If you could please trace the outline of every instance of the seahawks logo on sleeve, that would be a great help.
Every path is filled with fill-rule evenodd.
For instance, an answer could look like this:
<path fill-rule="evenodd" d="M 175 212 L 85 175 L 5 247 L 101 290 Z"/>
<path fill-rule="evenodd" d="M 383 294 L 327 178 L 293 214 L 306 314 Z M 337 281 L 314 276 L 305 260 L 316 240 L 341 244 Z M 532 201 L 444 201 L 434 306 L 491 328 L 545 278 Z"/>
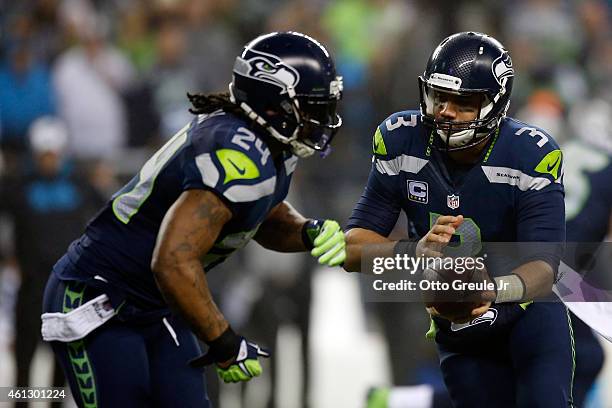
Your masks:
<path fill-rule="evenodd" d="M 238 150 L 230 149 L 219 149 L 215 153 L 224 170 L 225 174 L 223 184 L 226 184 L 234 180 L 242 179 L 247 180 L 255 179 L 260 176 L 260 172 L 256 164 L 244 153 Z"/>
<path fill-rule="evenodd" d="M 535 172 L 546 174 L 550 174 L 554 180 L 558 180 L 561 174 L 562 156 L 562 151 L 559 149 L 555 149 L 544 156 L 535 168 Z"/>

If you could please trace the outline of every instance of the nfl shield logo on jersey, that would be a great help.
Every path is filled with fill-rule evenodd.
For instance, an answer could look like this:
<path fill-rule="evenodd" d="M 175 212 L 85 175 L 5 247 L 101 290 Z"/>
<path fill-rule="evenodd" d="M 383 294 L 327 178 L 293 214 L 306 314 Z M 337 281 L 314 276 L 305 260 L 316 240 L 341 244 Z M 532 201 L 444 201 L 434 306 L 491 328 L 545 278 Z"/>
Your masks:
<path fill-rule="evenodd" d="M 459 197 L 459 196 L 453 194 L 447 196 L 447 204 L 450 209 L 455 209 L 459 207 L 459 202 L 460 204 Z"/>

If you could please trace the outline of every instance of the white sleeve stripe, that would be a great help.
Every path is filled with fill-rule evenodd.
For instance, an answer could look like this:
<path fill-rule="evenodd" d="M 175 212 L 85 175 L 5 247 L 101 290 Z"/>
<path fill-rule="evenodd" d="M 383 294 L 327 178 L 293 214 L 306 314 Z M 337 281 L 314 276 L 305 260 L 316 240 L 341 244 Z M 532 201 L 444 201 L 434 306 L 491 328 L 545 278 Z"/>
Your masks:
<path fill-rule="evenodd" d="M 548 178 L 542 177 L 533 177 L 526 174 L 519 170 L 506 167 L 483 166 L 481 167 L 489 182 L 494 183 L 508 184 L 513 186 L 517 186 L 521 191 L 534 190 L 540 190 L 552 183 Z"/>
<path fill-rule="evenodd" d="M 258 199 L 274 193 L 276 185 L 276 176 L 271 177 L 254 185 L 235 185 L 227 189 L 223 194 L 226 198 L 232 202 L 245 202 L 254 201 Z"/>
<path fill-rule="evenodd" d="M 213 188 L 215 187 L 219 179 L 219 172 L 213 162 L 210 153 L 205 153 L 196 157 L 195 161 L 202 178 L 203 183 L 207 186 Z"/>
<path fill-rule="evenodd" d="M 391 176 L 397 175 L 402 171 L 415 174 L 419 173 L 424 166 L 429 162 L 428 160 L 404 154 L 402 155 L 390 160 L 384 160 L 376 159 L 375 162 L 376 169 L 383 174 L 387 174 Z"/>

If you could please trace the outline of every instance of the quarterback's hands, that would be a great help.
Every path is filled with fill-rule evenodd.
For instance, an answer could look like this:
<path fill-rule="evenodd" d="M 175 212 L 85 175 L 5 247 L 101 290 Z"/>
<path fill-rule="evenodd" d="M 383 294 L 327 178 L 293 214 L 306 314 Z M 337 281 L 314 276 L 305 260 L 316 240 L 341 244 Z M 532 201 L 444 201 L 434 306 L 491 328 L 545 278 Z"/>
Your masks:
<path fill-rule="evenodd" d="M 494 288 L 495 283 L 491 280 L 486 267 L 483 263 L 481 266 L 477 265 L 456 275 L 453 270 L 445 272 L 444 268 L 438 271 L 431 269 L 427 269 L 424 275 L 425 276 L 429 270 L 429 280 L 449 282 L 459 280 L 463 284 L 475 284 L 481 287 L 474 290 L 466 289 L 448 292 L 441 294 L 435 290 L 433 293 L 424 293 L 424 299 L 428 313 L 433 317 L 440 317 L 455 323 L 466 323 L 484 314 L 489 308 L 495 299 L 496 295 Z"/>
<path fill-rule="evenodd" d="M 313 257 L 318 258 L 318 263 L 329 266 L 337 266 L 342 264 L 346 258 L 346 250 L 345 235 L 337 221 L 331 220 L 309 220 L 304 227 L 305 234 L 310 242 L 312 248 L 310 252 Z"/>
<path fill-rule="evenodd" d="M 472 310 L 471 313 L 472 318 L 478 317 L 485 313 L 489 309 L 496 297 L 496 293 L 495 289 L 491 290 L 487 289 L 488 290 L 479 291 L 469 295 L 468 298 L 480 303 L 480 305 Z M 485 282 L 495 287 L 495 282 L 491 278 L 485 266 L 484 268 L 476 268 L 472 278 L 474 282 Z"/>
<path fill-rule="evenodd" d="M 238 352 L 236 356 L 228 361 L 220 363 L 216 363 L 216 370 L 220 378 L 226 383 L 246 382 L 252 378 L 261 375 L 262 371 L 261 365 L 258 359 L 259 357 L 270 358 L 270 352 L 256 344 L 248 341 L 242 336 L 240 340 Z M 199 367 L 211 364 L 213 363 L 207 354 L 190 361 L 190 366 Z"/>
<path fill-rule="evenodd" d="M 493 302 L 489 301 L 485 301 L 481 303 L 481 305 L 475 308 L 471 311 L 471 317 L 472 319 L 480 316 L 484 314 L 489 309 Z"/>
<path fill-rule="evenodd" d="M 449 242 L 452 236 L 463 221 L 463 216 L 447 216 L 440 216 L 426 235 L 418 241 L 416 248 L 416 253 L 417 257 L 443 257 L 442 250 Z"/>

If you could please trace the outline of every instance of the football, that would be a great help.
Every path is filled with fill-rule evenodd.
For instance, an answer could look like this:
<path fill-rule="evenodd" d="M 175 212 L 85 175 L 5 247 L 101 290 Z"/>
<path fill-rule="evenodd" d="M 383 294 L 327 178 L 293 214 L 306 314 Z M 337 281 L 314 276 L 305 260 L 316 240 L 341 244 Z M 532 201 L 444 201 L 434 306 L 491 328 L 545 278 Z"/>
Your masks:
<path fill-rule="evenodd" d="M 492 301 L 495 297 L 494 287 L 484 265 L 479 266 L 455 268 L 443 267 L 451 262 L 443 260 L 437 268 L 427 268 L 423 273 L 423 281 L 421 285 L 423 300 L 430 312 L 455 323 L 465 323 L 476 317 L 471 315 L 472 310 L 483 305 L 488 300 Z"/>

